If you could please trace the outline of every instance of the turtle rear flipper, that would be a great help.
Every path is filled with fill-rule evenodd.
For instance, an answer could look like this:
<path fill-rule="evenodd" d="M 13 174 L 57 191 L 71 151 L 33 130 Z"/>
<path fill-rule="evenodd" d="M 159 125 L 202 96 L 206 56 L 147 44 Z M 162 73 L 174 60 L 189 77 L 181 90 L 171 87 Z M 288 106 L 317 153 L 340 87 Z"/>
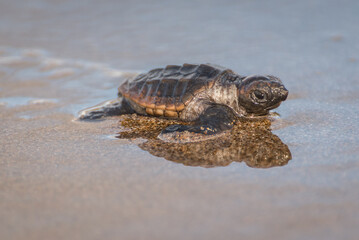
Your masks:
<path fill-rule="evenodd" d="M 126 100 L 121 98 L 117 98 L 117 99 L 110 100 L 89 108 L 83 109 L 85 110 L 80 111 L 77 119 L 80 120 L 96 120 L 100 119 L 104 117 L 135 113 L 134 112 L 134 111 L 130 106 Z"/>
<path fill-rule="evenodd" d="M 201 114 L 196 122 L 192 125 L 172 125 L 163 130 L 159 135 L 158 138 L 166 142 L 179 143 L 195 142 L 202 141 L 218 137 L 229 132 L 232 128 L 236 118 L 232 110 L 226 106 L 220 105 L 213 105 L 208 108 L 205 112 Z"/>

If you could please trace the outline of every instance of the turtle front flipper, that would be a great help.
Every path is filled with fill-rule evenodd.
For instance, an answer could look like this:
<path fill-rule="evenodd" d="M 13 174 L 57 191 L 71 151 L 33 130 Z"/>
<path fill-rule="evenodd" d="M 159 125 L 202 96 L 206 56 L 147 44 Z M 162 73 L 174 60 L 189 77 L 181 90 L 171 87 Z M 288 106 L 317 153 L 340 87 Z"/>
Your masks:
<path fill-rule="evenodd" d="M 211 106 L 199 116 L 198 120 L 192 125 L 172 125 L 163 130 L 159 135 L 158 138 L 166 142 L 179 143 L 195 142 L 202 141 L 218 137 L 224 134 L 229 132 L 235 122 L 236 117 L 232 110 L 228 107 L 221 105 L 215 105 Z"/>
<path fill-rule="evenodd" d="M 77 119 L 80 120 L 97 120 L 104 117 L 121 115 L 134 113 L 134 111 L 125 99 L 119 98 L 116 99 L 107 101 L 92 107 L 84 109 L 85 110 L 80 111 Z"/>

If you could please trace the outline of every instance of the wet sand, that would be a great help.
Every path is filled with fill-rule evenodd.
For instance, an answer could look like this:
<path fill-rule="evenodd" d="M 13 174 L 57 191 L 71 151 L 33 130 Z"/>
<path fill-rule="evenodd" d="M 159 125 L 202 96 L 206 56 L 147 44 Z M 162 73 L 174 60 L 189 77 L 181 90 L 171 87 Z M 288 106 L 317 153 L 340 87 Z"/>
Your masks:
<path fill-rule="evenodd" d="M 128 1 L 109 1 L 100 4 L 94 1 L 60 2 L 33 1 L 24 3 L 8 1 L 0 4 L 0 166 L 0 239 L 252 239 L 357 239 L 359 219 L 359 159 L 359 93 L 359 33 L 357 28 L 359 4 L 355 1 L 255 1 L 209 1 L 177 1 L 132 3 Z M 176 146 L 163 146 L 146 138 L 120 139 L 115 137 L 123 128 L 117 117 L 97 122 L 74 122 L 77 111 L 115 97 L 117 87 L 128 77 L 155 67 L 185 62 L 197 63 L 210 62 L 226 66 L 241 74 L 272 74 L 280 77 L 290 92 L 289 99 L 276 110 L 279 115 L 271 125 L 272 132 L 264 132 L 273 142 L 290 149 L 291 160 L 277 166 L 262 168 L 245 161 L 232 160 L 232 150 L 244 145 L 226 145 L 226 161 L 198 162 L 199 157 L 172 154 Z M 189 150 L 205 151 L 203 145 Z"/>

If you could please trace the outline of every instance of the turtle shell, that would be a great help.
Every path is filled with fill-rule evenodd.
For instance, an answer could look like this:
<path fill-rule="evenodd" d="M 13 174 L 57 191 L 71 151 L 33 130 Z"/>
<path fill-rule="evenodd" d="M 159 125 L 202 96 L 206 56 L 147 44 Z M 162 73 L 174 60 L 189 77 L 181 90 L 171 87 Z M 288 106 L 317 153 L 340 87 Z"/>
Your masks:
<path fill-rule="evenodd" d="M 128 80 L 119 87 L 119 95 L 125 97 L 146 110 L 147 114 L 155 116 L 161 116 L 173 118 L 177 118 L 181 112 L 197 94 L 210 88 L 213 86 L 216 79 L 225 69 L 221 67 L 207 64 L 196 65 L 194 64 L 185 64 L 181 66 L 173 65 L 169 65 L 163 68 L 154 69 L 145 74 L 140 74 L 132 80 Z"/>

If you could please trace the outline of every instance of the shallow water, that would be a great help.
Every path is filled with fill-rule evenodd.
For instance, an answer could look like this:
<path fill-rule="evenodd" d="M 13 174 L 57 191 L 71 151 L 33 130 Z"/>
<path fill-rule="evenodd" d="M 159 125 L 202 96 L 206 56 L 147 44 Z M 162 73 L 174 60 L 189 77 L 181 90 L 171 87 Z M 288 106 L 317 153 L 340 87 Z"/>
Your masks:
<path fill-rule="evenodd" d="M 33 1 L 29 2 L 7 1 L 0 3 L 0 146 L 0 239 L 114 239 L 243 239 L 356 239 L 359 233 L 359 176 L 359 138 L 359 32 L 357 28 L 359 3 L 355 1 L 276 1 L 153 1 L 133 4 L 129 1 L 111 1 L 99 3 L 94 1 Z M 248 167 L 245 161 L 224 161 L 217 165 L 191 161 L 193 157 L 172 154 L 173 146 L 162 146 L 144 139 L 119 139 L 115 137 L 121 129 L 117 118 L 96 122 L 78 122 L 73 120 L 79 110 L 116 97 L 116 87 L 129 76 L 156 67 L 184 62 L 197 63 L 210 62 L 226 66 L 241 74 L 272 74 L 281 78 L 290 92 L 289 98 L 275 111 L 280 115 L 272 124 L 272 133 L 289 148 L 292 159 L 281 167 L 263 168 Z M 189 151 L 205 151 L 203 145 Z M 227 146 L 230 154 L 236 145 Z"/>

